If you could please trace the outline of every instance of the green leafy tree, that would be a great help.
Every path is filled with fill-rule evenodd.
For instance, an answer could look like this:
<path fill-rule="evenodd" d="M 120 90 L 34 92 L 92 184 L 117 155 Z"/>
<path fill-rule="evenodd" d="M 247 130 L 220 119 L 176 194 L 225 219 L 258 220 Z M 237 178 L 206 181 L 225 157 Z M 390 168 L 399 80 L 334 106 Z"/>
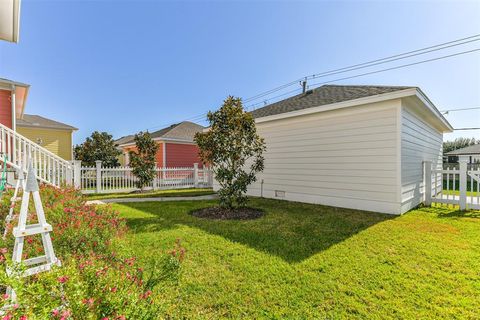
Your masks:
<path fill-rule="evenodd" d="M 130 166 L 134 175 L 138 178 L 137 186 L 143 190 L 144 187 L 152 182 L 155 176 L 156 172 L 156 154 L 159 147 L 157 143 L 153 140 L 148 132 L 140 132 L 135 135 L 134 139 L 136 146 L 136 151 L 130 151 Z"/>
<path fill-rule="evenodd" d="M 245 195 L 248 185 L 256 181 L 256 174 L 264 170 L 264 160 L 263 153 L 266 149 L 265 142 L 257 133 L 254 119 L 251 114 L 244 112 L 241 99 L 229 96 L 218 111 L 208 113 L 207 118 L 210 124 L 209 132 L 195 134 L 195 141 L 200 149 L 199 156 L 204 163 L 211 165 L 216 181 L 220 184 L 219 197 L 221 207 L 230 208 L 245 206 L 247 199 Z"/>
<path fill-rule="evenodd" d="M 459 137 L 452 141 L 447 141 L 443 143 L 443 150 L 444 154 L 449 152 L 452 151 L 466 147 L 472 145 L 479 144 L 480 140 L 476 140 L 475 138 L 469 138 Z"/>
<path fill-rule="evenodd" d="M 118 158 L 121 153 L 114 141 L 113 136 L 105 132 L 94 131 L 83 143 L 74 147 L 74 158 L 82 161 L 82 165 L 87 166 L 94 166 L 96 160 L 101 160 L 103 165 L 113 167 L 119 166 Z"/>

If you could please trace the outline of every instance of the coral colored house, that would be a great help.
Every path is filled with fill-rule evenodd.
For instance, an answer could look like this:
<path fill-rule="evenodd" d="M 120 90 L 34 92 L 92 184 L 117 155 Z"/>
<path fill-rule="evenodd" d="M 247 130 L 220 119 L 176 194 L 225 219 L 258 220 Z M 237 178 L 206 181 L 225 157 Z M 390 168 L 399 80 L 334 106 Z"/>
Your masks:
<path fill-rule="evenodd" d="M 193 167 L 194 163 L 198 163 L 200 168 L 202 166 L 201 161 L 198 155 L 199 149 L 193 140 L 195 133 L 203 131 L 204 127 L 194 123 L 185 121 L 151 133 L 152 138 L 160 145 L 156 157 L 158 167 Z M 118 146 L 123 152 L 120 161 L 122 164 L 128 166 L 129 162 L 129 152 L 135 150 L 134 135 L 129 135 L 121 138 L 115 141 Z"/>
<path fill-rule="evenodd" d="M 24 110 L 25 103 L 28 93 L 29 85 L 5 79 L 0 78 L 0 124 L 1 124 L 15 131 L 16 131 L 16 125 L 17 119 L 22 118 Z"/>

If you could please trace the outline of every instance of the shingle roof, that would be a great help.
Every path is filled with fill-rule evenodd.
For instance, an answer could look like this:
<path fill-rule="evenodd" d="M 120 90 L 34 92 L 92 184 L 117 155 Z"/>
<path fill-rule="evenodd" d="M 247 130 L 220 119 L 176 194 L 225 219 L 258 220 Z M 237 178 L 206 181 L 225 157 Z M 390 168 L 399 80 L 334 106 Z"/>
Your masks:
<path fill-rule="evenodd" d="M 384 86 L 362 85 L 325 85 L 306 92 L 271 104 L 255 110 L 251 112 L 254 118 L 258 118 L 285 113 L 335 103 L 382 94 L 403 90 L 415 88 L 410 86 Z"/>
<path fill-rule="evenodd" d="M 53 120 L 37 115 L 24 114 L 22 118 L 17 120 L 16 125 L 22 127 L 30 127 L 49 128 L 53 129 L 74 130 L 78 130 L 78 129 L 70 125 Z"/>
<path fill-rule="evenodd" d="M 449 156 L 463 155 L 480 154 L 480 144 L 476 144 L 474 145 L 468 146 L 463 148 L 451 151 L 447 153 L 445 154 Z"/>
<path fill-rule="evenodd" d="M 204 127 L 195 123 L 187 121 L 182 122 L 178 123 L 151 133 L 151 138 L 157 138 L 172 139 L 193 142 L 193 140 L 195 133 L 203 131 Z M 114 142 L 119 145 L 131 143 L 134 141 L 134 135 L 129 135 L 118 139 Z"/>

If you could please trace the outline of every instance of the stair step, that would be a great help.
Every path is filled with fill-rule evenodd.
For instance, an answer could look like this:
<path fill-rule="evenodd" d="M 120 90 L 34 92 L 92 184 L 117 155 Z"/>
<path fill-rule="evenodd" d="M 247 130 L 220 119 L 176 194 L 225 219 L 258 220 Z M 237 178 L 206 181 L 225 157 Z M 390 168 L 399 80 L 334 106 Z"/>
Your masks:
<path fill-rule="evenodd" d="M 17 227 L 16 226 L 13 230 L 13 235 L 18 238 L 20 237 L 24 237 L 28 236 L 33 235 L 50 232 L 52 231 L 52 226 L 49 224 L 43 224 L 45 225 L 37 224 L 30 224 L 32 225 L 27 225 L 24 230 L 22 230 Z"/>

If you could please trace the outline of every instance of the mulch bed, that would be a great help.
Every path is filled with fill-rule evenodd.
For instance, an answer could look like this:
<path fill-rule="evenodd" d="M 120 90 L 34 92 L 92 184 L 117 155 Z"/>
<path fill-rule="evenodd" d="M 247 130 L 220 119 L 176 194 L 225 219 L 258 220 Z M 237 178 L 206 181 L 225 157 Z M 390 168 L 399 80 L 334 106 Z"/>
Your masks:
<path fill-rule="evenodd" d="M 261 217 L 264 213 L 262 210 L 248 207 L 232 209 L 226 209 L 219 207 L 209 207 L 201 209 L 192 211 L 191 210 L 190 214 L 195 217 L 211 219 L 224 220 L 243 220 L 256 219 Z"/>

